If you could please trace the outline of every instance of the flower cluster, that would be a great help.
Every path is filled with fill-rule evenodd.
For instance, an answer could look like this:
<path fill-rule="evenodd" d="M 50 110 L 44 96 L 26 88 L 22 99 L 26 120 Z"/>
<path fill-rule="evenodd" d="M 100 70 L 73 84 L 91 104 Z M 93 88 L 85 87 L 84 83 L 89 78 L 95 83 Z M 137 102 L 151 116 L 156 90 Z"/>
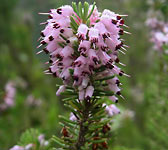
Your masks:
<path fill-rule="evenodd" d="M 9 150 L 30 150 L 34 149 L 35 145 L 34 147 L 34 144 L 30 143 L 30 144 L 25 145 L 27 146 L 22 146 L 16 145 Z M 49 142 L 45 140 L 45 136 L 42 134 L 41 133 L 38 137 L 38 141 L 41 148 L 44 147 L 48 146 Z"/>
<path fill-rule="evenodd" d="M 12 81 L 10 81 L 6 84 L 5 89 L 5 95 L 3 100 L 5 101 L 0 105 L 0 110 L 4 110 L 8 108 L 13 107 L 15 104 L 15 98 L 16 92 L 15 83 Z"/>
<path fill-rule="evenodd" d="M 68 5 L 61 7 L 57 9 L 52 9 L 47 13 L 39 13 L 50 16 L 47 22 L 41 23 L 46 25 L 45 29 L 41 33 L 41 43 L 38 48 L 45 45 L 44 49 L 38 52 L 38 54 L 43 51 L 48 54 L 50 54 L 50 60 L 46 63 L 50 63 L 49 69 L 44 72 L 47 74 L 52 74 L 56 77 L 63 79 L 63 84 L 58 90 L 56 94 L 58 95 L 62 92 L 64 92 L 67 87 L 73 87 L 79 94 L 79 100 L 89 99 L 93 96 L 95 91 L 100 89 L 103 91 L 111 91 L 110 98 L 114 103 L 118 101 L 117 95 L 122 97 L 121 93 L 120 82 L 118 76 L 128 75 L 124 73 L 118 65 L 118 64 L 123 65 L 120 61 L 118 57 L 119 52 L 125 54 L 122 50 L 126 51 L 127 50 L 123 47 L 127 47 L 123 42 L 120 36 L 126 33 L 130 34 L 122 29 L 123 26 L 128 27 L 124 24 L 124 20 L 121 15 L 115 13 L 109 10 L 105 9 L 102 13 L 98 11 L 95 5 L 88 6 L 88 10 L 83 13 L 84 9 L 82 9 L 78 13 L 75 8 Z M 99 83 L 98 87 L 95 85 Z"/>
<path fill-rule="evenodd" d="M 146 22 L 147 26 L 151 28 L 151 43 L 152 41 L 155 45 L 154 46 L 155 50 L 161 51 L 161 52 L 163 51 L 163 47 L 166 43 L 167 46 L 168 42 L 168 23 L 163 22 L 165 21 L 160 21 L 156 18 L 149 18 Z"/>

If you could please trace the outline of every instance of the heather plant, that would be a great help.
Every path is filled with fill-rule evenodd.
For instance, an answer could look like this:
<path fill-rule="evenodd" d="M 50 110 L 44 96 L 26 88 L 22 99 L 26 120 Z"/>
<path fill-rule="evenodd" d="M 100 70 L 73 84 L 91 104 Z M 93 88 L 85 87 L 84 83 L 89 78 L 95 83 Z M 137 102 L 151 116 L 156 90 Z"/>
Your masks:
<path fill-rule="evenodd" d="M 43 52 L 50 55 L 50 60 L 45 64 L 49 64 L 49 69 L 45 71 L 46 74 L 50 74 L 63 80 L 63 85 L 57 85 L 59 89 L 55 92 L 57 96 L 62 95 L 66 97 L 63 100 L 64 104 L 71 112 L 70 119 L 63 116 L 59 116 L 61 120 L 62 132 L 61 130 L 62 137 L 60 138 L 53 136 L 53 141 L 62 149 L 77 149 L 75 150 L 90 149 L 94 150 L 103 149 L 108 149 L 108 141 L 110 138 L 110 126 L 112 123 L 112 117 L 121 112 L 114 103 L 118 103 L 118 97 L 124 98 L 121 93 L 121 84 L 118 76 L 129 76 L 120 69 L 121 63 L 118 57 L 119 53 L 125 54 L 127 45 L 124 44 L 121 35 L 130 33 L 126 31 L 121 27 L 128 27 L 124 24 L 124 20 L 122 17 L 127 15 L 120 15 L 106 9 L 101 14 L 98 10 L 95 4 L 89 6 L 89 5 L 86 1 L 83 5 L 80 1 L 77 6 L 77 4 L 73 2 L 72 7 L 68 5 L 63 6 L 56 9 L 52 9 L 47 13 L 39 13 L 43 15 L 48 15 L 49 18 L 46 22 L 40 23 L 47 26 L 45 28 L 41 33 L 39 49 L 44 45 L 43 49 L 36 54 Z"/>

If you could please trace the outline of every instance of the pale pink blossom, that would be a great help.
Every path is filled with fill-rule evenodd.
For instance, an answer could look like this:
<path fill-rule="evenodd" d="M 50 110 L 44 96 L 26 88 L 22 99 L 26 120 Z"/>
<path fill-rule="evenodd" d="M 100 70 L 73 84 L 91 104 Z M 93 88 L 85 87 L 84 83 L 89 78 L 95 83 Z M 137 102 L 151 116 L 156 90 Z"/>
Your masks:
<path fill-rule="evenodd" d="M 115 115 L 120 113 L 120 110 L 115 106 L 117 105 L 111 104 L 113 105 L 106 106 L 105 111 L 106 109 L 107 114 L 111 117 Z"/>
<path fill-rule="evenodd" d="M 70 113 L 70 120 L 73 121 L 77 121 L 77 120 L 76 116 L 72 113 Z"/>
<path fill-rule="evenodd" d="M 58 96 L 63 92 L 65 91 L 66 87 L 67 86 L 63 85 L 61 86 L 60 86 L 56 93 L 57 97 Z"/>
<path fill-rule="evenodd" d="M 87 25 L 83 24 L 80 24 L 79 28 L 78 26 L 78 30 L 77 35 L 80 40 L 85 40 L 86 39 L 86 35 L 88 31 L 88 29 Z"/>
<path fill-rule="evenodd" d="M 86 99 L 90 99 L 92 96 L 94 91 L 94 87 L 92 86 L 88 86 L 86 90 L 85 97 Z"/>

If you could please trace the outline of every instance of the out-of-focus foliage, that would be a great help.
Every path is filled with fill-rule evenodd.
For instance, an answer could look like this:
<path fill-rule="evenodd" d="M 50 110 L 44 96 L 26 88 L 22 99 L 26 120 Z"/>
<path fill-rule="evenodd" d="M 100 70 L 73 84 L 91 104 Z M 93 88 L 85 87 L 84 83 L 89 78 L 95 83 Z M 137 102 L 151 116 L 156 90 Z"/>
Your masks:
<path fill-rule="evenodd" d="M 56 88 L 55 84 L 61 82 L 51 76 L 47 76 L 43 74 L 45 67 L 41 62 L 45 63 L 46 59 L 44 56 L 35 56 L 36 51 L 37 41 L 41 28 L 38 24 L 45 19 L 37 14 L 39 12 L 46 12 L 51 8 L 55 8 L 61 5 L 70 4 L 72 1 L 64 0 L 57 1 L 53 0 L 48 1 L 42 0 L 14 0 L 10 1 L 6 0 L 0 0 L 0 68 L 1 72 L 0 77 L 0 103 L 2 103 L 5 92 L 4 88 L 7 82 L 13 80 L 16 84 L 15 106 L 4 111 L 0 112 L 0 149 L 7 150 L 18 142 L 19 138 L 24 131 L 29 128 L 38 128 L 46 135 L 47 139 L 54 135 L 60 135 L 60 126 L 58 123 L 58 114 L 69 115 L 63 106 L 59 98 L 55 96 Z M 147 18 L 147 13 L 151 7 L 151 0 L 95 0 L 100 10 L 107 8 L 116 12 L 129 15 L 126 20 L 126 24 L 130 27 L 128 31 L 133 34 L 125 39 L 130 46 L 126 57 L 121 58 L 122 62 L 128 65 L 124 69 L 132 77 L 123 79 L 123 89 L 126 100 L 120 100 L 123 110 L 121 114 L 113 124 L 113 137 L 110 144 L 112 150 L 164 150 L 168 149 L 167 138 L 168 133 L 167 126 L 168 123 L 167 118 L 168 106 L 167 97 L 168 81 L 167 77 L 168 69 L 168 55 L 159 56 L 156 52 L 151 49 L 152 45 L 149 40 L 149 29 L 144 25 Z M 164 15 L 164 20 L 167 20 L 168 10 L 168 6 L 167 1 L 157 0 L 152 5 L 152 9 L 159 11 Z M 31 106 L 26 103 L 27 97 L 32 94 L 36 99 L 41 99 L 42 103 L 37 106 Z M 131 110 L 134 115 L 125 115 L 127 110 Z M 94 2 L 92 0 L 88 2 Z"/>

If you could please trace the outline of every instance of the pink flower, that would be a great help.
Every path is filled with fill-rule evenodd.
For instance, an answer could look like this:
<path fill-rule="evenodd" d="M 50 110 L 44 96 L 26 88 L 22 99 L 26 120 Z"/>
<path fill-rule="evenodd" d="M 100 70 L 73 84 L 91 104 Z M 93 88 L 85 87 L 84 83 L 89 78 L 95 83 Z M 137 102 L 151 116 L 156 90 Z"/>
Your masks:
<path fill-rule="evenodd" d="M 60 53 L 60 54 L 63 58 L 66 57 L 71 56 L 74 52 L 74 50 L 69 46 L 65 46 L 67 47 L 64 47 Z"/>
<path fill-rule="evenodd" d="M 70 120 L 73 121 L 77 121 L 77 119 L 73 113 L 71 113 L 70 116 Z"/>
<path fill-rule="evenodd" d="M 99 30 L 95 28 L 90 28 L 89 33 L 89 35 L 88 35 L 91 42 L 93 43 L 97 43 L 99 38 Z"/>
<path fill-rule="evenodd" d="M 63 85 L 61 86 L 60 86 L 56 93 L 57 97 L 58 96 L 63 92 L 65 91 L 66 87 L 67 86 Z"/>
<path fill-rule="evenodd" d="M 116 103 L 118 102 L 118 98 L 115 96 L 110 96 L 109 99 Z"/>
<path fill-rule="evenodd" d="M 85 41 L 81 41 L 79 47 L 78 51 L 82 54 L 80 55 L 82 55 L 86 56 L 87 52 L 90 48 L 91 44 L 89 41 L 83 40 Z"/>
<path fill-rule="evenodd" d="M 85 97 L 87 99 L 91 99 L 92 95 L 93 97 L 94 87 L 92 86 L 88 86 L 86 90 Z"/>
<path fill-rule="evenodd" d="M 97 55 L 96 56 L 96 51 L 92 49 L 91 48 L 88 52 L 88 55 L 91 61 L 92 60 L 96 65 L 98 63 L 99 59 Z"/>
<path fill-rule="evenodd" d="M 87 25 L 83 24 L 80 24 L 79 28 L 78 26 L 78 30 L 77 35 L 80 40 L 85 40 L 86 38 L 86 34 L 87 36 L 88 29 Z"/>
<path fill-rule="evenodd" d="M 85 90 L 83 89 L 81 90 L 79 90 L 79 100 L 84 100 L 85 92 Z"/>
<path fill-rule="evenodd" d="M 7 109 L 8 108 L 13 107 L 15 104 L 15 98 L 16 92 L 15 83 L 12 81 L 10 81 L 6 84 L 5 89 L 5 95 L 3 100 L 5 101 L 0 105 L 0 109 L 3 110 Z"/>
<path fill-rule="evenodd" d="M 111 105 L 105 107 L 107 108 L 105 108 L 108 115 L 111 117 L 115 115 L 120 113 L 120 110 L 113 104 Z"/>
<path fill-rule="evenodd" d="M 25 150 L 24 147 L 16 145 L 13 147 L 9 149 L 11 150 Z"/>

